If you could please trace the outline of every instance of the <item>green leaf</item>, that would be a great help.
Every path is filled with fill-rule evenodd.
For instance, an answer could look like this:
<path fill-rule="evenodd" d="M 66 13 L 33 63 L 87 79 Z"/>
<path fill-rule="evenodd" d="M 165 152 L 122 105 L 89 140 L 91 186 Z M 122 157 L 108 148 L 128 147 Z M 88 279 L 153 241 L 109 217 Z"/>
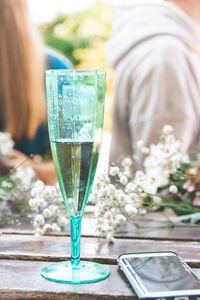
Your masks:
<path fill-rule="evenodd" d="M 176 219 L 176 222 L 189 221 L 190 221 L 191 224 L 194 224 L 198 222 L 199 220 L 200 222 L 200 213 L 193 213 L 195 214 L 190 214 L 179 217 Z"/>

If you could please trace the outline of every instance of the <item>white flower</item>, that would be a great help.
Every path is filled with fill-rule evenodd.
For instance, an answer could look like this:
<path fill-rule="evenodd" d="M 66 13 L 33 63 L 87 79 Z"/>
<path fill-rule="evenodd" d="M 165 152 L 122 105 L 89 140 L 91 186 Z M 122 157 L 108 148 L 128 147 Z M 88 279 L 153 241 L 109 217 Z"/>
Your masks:
<path fill-rule="evenodd" d="M 43 201 L 40 202 L 41 209 L 42 208 L 46 208 L 48 204 L 46 200 L 45 202 L 44 198 Z M 42 198 L 41 197 L 41 199 L 42 199 Z"/>
<path fill-rule="evenodd" d="M 43 191 L 43 195 L 47 198 L 51 198 L 56 197 L 57 193 L 57 191 L 56 187 L 52 186 L 45 186 Z"/>
<path fill-rule="evenodd" d="M 118 224 L 124 224 L 126 221 L 127 220 L 126 217 L 121 214 L 119 214 L 115 216 L 115 220 L 116 220 Z"/>
<path fill-rule="evenodd" d="M 113 215 L 114 215 L 118 214 L 119 210 L 117 208 L 113 207 L 112 206 L 111 210 L 110 210 Z"/>
<path fill-rule="evenodd" d="M 106 191 L 107 190 L 104 189 L 100 190 L 98 194 L 98 198 L 103 200 L 106 196 Z"/>
<path fill-rule="evenodd" d="M 148 212 L 147 211 L 146 209 L 142 209 L 139 211 L 140 215 L 144 215 Z"/>
<path fill-rule="evenodd" d="M 43 199 L 45 198 L 40 197 L 36 197 L 35 199 L 34 197 L 35 203 L 35 205 L 41 206 L 45 200 Z"/>
<path fill-rule="evenodd" d="M 11 135 L 9 133 L 5 132 L 0 132 L 0 144 L 7 142 L 11 139 Z"/>
<path fill-rule="evenodd" d="M 7 188 L 11 188 L 12 186 L 12 184 L 11 183 L 4 180 L 1 185 L 2 187 Z"/>
<path fill-rule="evenodd" d="M 106 177 L 104 180 L 104 183 L 107 184 L 105 185 L 110 184 L 110 180 L 109 177 Z"/>
<path fill-rule="evenodd" d="M 175 185 L 171 185 L 169 188 L 169 192 L 173 194 L 176 194 L 178 190 L 176 186 Z"/>
<path fill-rule="evenodd" d="M 128 158 L 125 158 L 123 159 L 121 164 L 122 164 L 123 167 L 130 167 L 132 164 L 132 160 L 131 159 L 127 157 Z"/>
<path fill-rule="evenodd" d="M 124 175 L 123 172 L 119 172 L 118 174 L 118 178 L 120 178 Z"/>
<path fill-rule="evenodd" d="M 53 229 L 51 230 L 57 232 L 61 231 L 61 228 L 55 223 L 53 223 L 51 227 Z"/>
<path fill-rule="evenodd" d="M 58 208 L 56 205 L 51 205 L 47 208 L 53 213 L 51 214 L 55 214 L 57 212 Z"/>
<path fill-rule="evenodd" d="M 115 223 L 113 218 L 112 218 L 108 220 L 107 221 L 107 222 L 111 229 L 110 229 L 111 231 Z"/>
<path fill-rule="evenodd" d="M 107 195 L 108 194 L 110 196 L 114 195 L 116 190 L 115 186 L 113 184 L 109 184 L 105 189 Z"/>
<path fill-rule="evenodd" d="M 167 135 L 171 134 L 173 131 L 173 127 L 170 125 L 165 125 L 162 130 L 162 134 Z"/>
<path fill-rule="evenodd" d="M 43 235 L 44 235 L 44 230 L 40 228 L 37 228 L 34 235 L 37 237 L 39 237 Z"/>
<path fill-rule="evenodd" d="M 110 211 L 106 211 L 104 215 L 105 219 L 106 219 L 110 220 L 112 217 L 112 215 Z"/>
<path fill-rule="evenodd" d="M 109 184 L 107 187 L 109 190 L 109 192 L 114 191 L 115 191 L 115 186 L 113 184 Z"/>
<path fill-rule="evenodd" d="M 36 216 L 34 222 L 34 224 L 43 225 L 44 225 L 45 221 L 43 216 L 39 214 L 37 215 Z"/>
<path fill-rule="evenodd" d="M 125 194 L 124 199 L 125 204 L 130 204 L 132 201 L 131 197 L 129 196 L 131 195 L 126 195 Z"/>
<path fill-rule="evenodd" d="M 40 180 L 37 180 L 35 184 L 35 188 L 39 190 L 37 191 L 42 191 L 44 188 L 44 182 Z"/>
<path fill-rule="evenodd" d="M 128 178 L 126 176 L 122 176 L 120 179 L 120 183 L 123 185 L 126 185 L 128 182 Z"/>
<path fill-rule="evenodd" d="M 136 184 L 132 183 L 134 182 L 129 182 L 126 186 L 126 190 L 128 193 L 131 192 L 135 191 L 136 187 Z"/>
<path fill-rule="evenodd" d="M 143 192 L 143 188 L 140 186 L 137 187 L 137 192 L 140 193 L 142 193 Z"/>
<path fill-rule="evenodd" d="M 157 187 L 158 189 L 157 183 L 152 181 L 153 180 L 149 180 L 146 178 L 147 179 L 143 186 L 144 192 L 148 193 L 149 194 L 155 194 L 157 191 Z"/>
<path fill-rule="evenodd" d="M 162 198 L 157 196 L 153 196 L 153 201 L 156 203 L 160 203 L 162 200 Z"/>
<path fill-rule="evenodd" d="M 125 195 L 123 193 L 119 193 L 117 196 L 117 199 L 119 203 L 123 203 L 125 200 Z"/>
<path fill-rule="evenodd" d="M 166 139 L 166 144 L 169 144 L 175 146 L 174 148 L 172 148 L 171 147 L 171 151 L 172 153 L 172 149 L 174 149 L 174 153 L 175 152 L 177 151 L 176 146 L 176 140 L 174 135 L 171 134 L 167 136 Z"/>
<path fill-rule="evenodd" d="M 135 178 L 140 179 L 144 180 L 142 179 L 144 179 L 144 175 L 145 175 L 143 171 L 139 170 L 138 170 L 135 175 Z"/>
<path fill-rule="evenodd" d="M 58 222 L 60 226 L 63 226 L 69 223 L 68 219 L 64 216 L 62 216 L 58 218 Z"/>
<path fill-rule="evenodd" d="M 119 167 L 115 166 L 116 167 L 111 167 L 110 170 L 109 174 L 112 176 L 116 176 L 119 172 Z"/>
<path fill-rule="evenodd" d="M 189 174 L 192 175 L 196 175 L 198 170 L 196 169 L 198 168 L 190 168 L 189 170 Z"/>
<path fill-rule="evenodd" d="M 115 240 L 111 232 L 108 232 L 106 236 L 106 239 L 108 243 L 114 243 L 115 241 Z"/>
<path fill-rule="evenodd" d="M 25 174 L 25 176 L 27 176 L 31 182 L 34 178 L 35 179 L 36 174 L 32 167 L 28 166 L 24 168 Z"/>
<path fill-rule="evenodd" d="M 34 198 L 38 196 L 38 190 L 36 188 L 32 188 L 31 192 L 31 196 Z"/>
<path fill-rule="evenodd" d="M 131 177 L 135 170 L 131 159 L 125 158 L 122 162 L 122 168 L 110 167 L 110 176 L 117 176 L 116 185 L 113 183 L 115 178 L 111 178 L 112 184 L 106 185 L 104 178 L 97 180 L 96 189 L 99 191 L 97 196 L 101 196 L 101 201 L 98 202 L 98 227 L 100 228 L 100 232 L 109 233 L 108 240 L 112 239 L 112 233 L 116 230 L 119 225 L 126 223 L 129 218 L 133 218 L 137 213 L 142 214 L 146 213 L 146 209 L 140 209 L 143 207 L 144 199 L 150 194 L 155 204 L 162 202 L 162 196 L 157 195 L 159 188 L 169 184 L 171 174 L 175 173 L 183 160 L 183 156 L 180 151 L 181 142 L 173 135 L 173 129 L 169 124 L 163 128 L 159 143 L 155 145 L 153 144 L 146 148 L 143 141 L 138 141 L 137 146 L 138 158 L 143 157 L 141 154 L 145 154 L 146 156 L 141 170 L 137 171 L 133 179 Z M 178 191 L 177 187 L 172 185 L 168 190 L 172 193 L 177 193 Z M 196 170 L 192 169 L 191 173 L 195 175 Z M 121 185 L 119 189 L 119 181 Z M 183 188 L 187 188 L 185 184 Z"/>
<path fill-rule="evenodd" d="M 92 190 L 92 194 L 94 198 L 98 198 L 98 190 L 94 189 Z"/>
<path fill-rule="evenodd" d="M 0 132 L 0 156 L 2 156 L 4 158 L 8 156 L 11 152 L 13 148 L 14 144 L 14 142 L 11 138 L 10 134 L 8 133 Z"/>
<path fill-rule="evenodd" d="M 123 176 L 124 174 L 127 178 L 131 178 L 132 172 L 131 174 L 131 169 L 125 169 L 123 173 Z"/>
<path fill-rule="evenodd" d="M 139 140 L 136 145 L 138 149 L 140 149 L 144 146 L 144 142 L 141 140 Z"/>
<path fill-rule="evenodd" d="M 147 147 L 142 147 L 141 151 L 144 155 L 148 155 L 150 152 L 149 148 Z"/>
<path fill-rule="evenodd" d="M 100 178 L 99 177 L 99 181 L 96 183 L 96 187 L 99 191 L 103 185 L 102 186 L 102 182 Z"/>
<path fill-rule="evenodd" d="M 137 213 L 138 212 L 136 207 L 135 206 L 131 204 L 127 204 L 124 209 L 125 209 L 125 212 L 130 216 L 135 216 Z"/>
<path fill-rule="evenodd" d="M 14 180 L 18 179 L 20 180 L 20 184 L 22 187 L 24 191 L 29 190 L 30 187 L 32 183 L 35 176 L 35 172 L 33 171 L 31 167 L 18 167 L 11 177 Z"/>
<path fill-rule="evenodd" d="M 40 203 L 40 200 L 39 202 L 37 198 L 33 199 L 35 198 L 29 200 L 29 204 L 32 209 L 35 209 L 39 207 Z"/>
<path fill-rule="evenodd" d="M 43 226 L 43 229 L 44 233 L 51 230 L 51 224 L 47 223 Z"/>
<path fill-rule="evenodd" d="M 107 233 L 112 231 L 112 227 L 107 224 L 102 224 L 102 232 L 103 230 L 106 234 Z"/>
<path fill-rule="evenodd" d="M 53 214 L 51 210 L 47 208 L 45 210 L 44 208 L 43 214 L 45 218 L 48 218 L 52 217 Z"/>

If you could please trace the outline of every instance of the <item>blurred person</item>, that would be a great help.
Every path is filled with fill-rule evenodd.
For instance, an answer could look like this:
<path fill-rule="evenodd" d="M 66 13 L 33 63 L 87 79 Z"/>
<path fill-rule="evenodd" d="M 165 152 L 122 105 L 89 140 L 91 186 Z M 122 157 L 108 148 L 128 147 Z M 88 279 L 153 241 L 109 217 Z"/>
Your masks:
<path fill-rule="evenodd" d="M 47 70 L 50 69 L 69 69 L 73 68 L 73 66 L 70 60 L 60 53 L 54 49 L 50 48 L 51 47 L 46 47 L 45 50 L 45 63 L 46 61 L 45 67 Z"/>
<path fill-rule="evenodd" d="M 27 158 L 31 154 L 36 154 L 43 155 L 50 151 L 46 121 L 46 110 L 45 97 L 44 78 L 45 62 L 44 51 L 35 29 L 31 23 L 29 17 L 26 0 L 0 0 L 0 64 L 1 68 L 0 81 L 0 131 L 6 131 L 10 133 L 15 142 L 15 149 L 9 157 L 7 161 L 7 165 L 3 167 L 1 162 L 2 173 L 5 173 L 8 168 L 12 168 L 25 161 L 25 165 L 30 165 L 34 170 L 39 178 L 48 184 L 56 184 L 56 177 L 52 161 L 39 163 L 32 159 Z M 48 60 L 49 50 L 46 63 L 49 69 L 53 63 L 56 68 L 55 62 L 58 66 L 58 61 L 54 52 L 51 56 L 51 61 Z M 64 59 L 62 62 L 64 67 Z"/>
<path fill-rule="evenodd" d="M 162 0 L 136 1 L 123 1 L 116 11 L 114 26 L 115 33 L 108 44 L 108 62 L 116 70 L 115 91 L 111 151 L 111 161 L 117 162 L 121 157 L 137 155 L 136 144 L 138 140 L 143 140 L 145 145 L 158 142 L 162 127 L 168 124 L 173 126 L 175 135 L 183 142 L 183 153 L 200 147 L 200 42 L 197 28 L 200 21 L 200 0 L 176 0 L 166 1 Z M 141 166 L 142 159 L 141 155 L 139 161 Z"/>

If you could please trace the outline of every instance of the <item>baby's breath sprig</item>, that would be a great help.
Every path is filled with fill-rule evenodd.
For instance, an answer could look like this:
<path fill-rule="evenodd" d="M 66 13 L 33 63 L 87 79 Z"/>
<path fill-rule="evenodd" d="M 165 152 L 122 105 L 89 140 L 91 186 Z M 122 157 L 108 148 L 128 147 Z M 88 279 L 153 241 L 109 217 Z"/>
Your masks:
<path fill-rule="evenodd" d="M 138 141 L 135 152 L 145 155 L 144 161 L 141 169 L 137 170 L 136 166 L 139 155 L 134 155 L 133 159 L 127 158 L 123 159 L 120 166 L 110 165 L 109 173 L 99 177 L 96 182 L 93 192 L 98 201 L 96 214 L 97 216 L 97 228 L 100 233 L 105 236 L 109 242 L 114 242 L 113 236 L 119 226 L 128 222 L 136 222 L 136 216 L 145 212 L 150 208 L 157 207 L 169 207 L 175 210 L 176 212 L 187 213 L 191 212 L 197 214 L 200 210 L 200 165 L 198 161 L 190 161 L 187 156 L 182 154 L 180 150 L 181 146 L 181 142 L 177 139 L 173 133 L 173 129 L 170 125 L 166 125 L 162 130 L 159 142 L 146 147 L 142 141 Z M 195 215 L 195 220 L 200 220 L 200 212 L 199 215 Z"/>
<path fill-rule="evenodd" d="M 68 223 L 68 219 L 66 215 L 67 214 L 65 206 L 61 196 L 60 191 L 57 186 L 46 186 L 41 180 L 37 180 L 32 188 L 31 193 L 31 199 L 29 200 L 29 204 L 31 208 L 34 213 L 32 213 L 33 217 L 33 224 L 35 236 L 40 236 L 50 232 L 60 232 L 64 226 Z"/>
<path fill-rule="evenodd" d="M 11 169 L 5 176 L 0 177 L 0 223 L 10 222 L 12 223 L 19 224 L 19 218 L 28 216 L 33 224 L 35 236 L 39 236 L 52 231 L 57 232 L 61 231 L 64 226 L 69 222 L 65 214 L 66 210 L 58 187 L 52 186 L 46 186 L 42 181 L 38 180 L 35 173 L 31 167 L 24 167 L 26 160 L 15 168 Z M 14 143 L 9 134 L 7 133 L 0 132 L 0 157 L 2 160 L 6 159 L 13 149 Z"/>

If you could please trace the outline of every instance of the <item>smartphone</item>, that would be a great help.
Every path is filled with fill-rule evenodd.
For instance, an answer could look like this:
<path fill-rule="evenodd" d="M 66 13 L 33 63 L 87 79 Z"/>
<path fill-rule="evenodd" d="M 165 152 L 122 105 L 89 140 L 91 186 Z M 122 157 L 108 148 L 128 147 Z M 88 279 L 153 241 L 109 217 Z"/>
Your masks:
<path fill-rule="evenodd" d="M 161 300 L 200 300 L 200 281 L 198 277 L 176 252 L 169 251 L 159 252 L 128 253 L 126 253 L 119 255 L 117 259 L 119 267 L 124 273 L 133 288 L 139 299 L 143 299 L 148 300 L 152 299 Z"/>

